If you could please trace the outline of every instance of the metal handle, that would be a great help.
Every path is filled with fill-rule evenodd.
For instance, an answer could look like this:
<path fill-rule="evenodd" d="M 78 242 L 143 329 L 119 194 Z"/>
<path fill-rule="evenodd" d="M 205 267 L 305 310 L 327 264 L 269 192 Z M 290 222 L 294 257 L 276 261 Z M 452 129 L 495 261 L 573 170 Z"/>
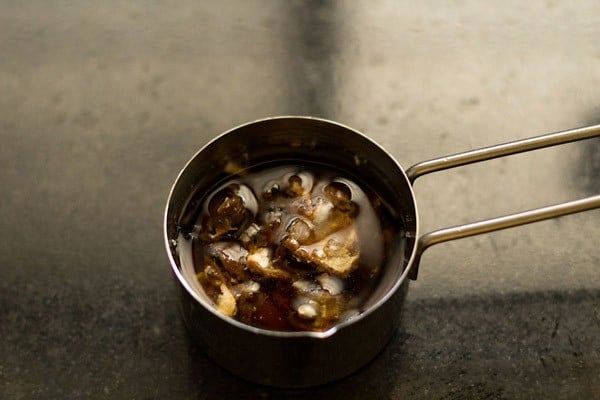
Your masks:
<path fill-rule="evenodd" d="M 419 237 L 417 241 L 415 256 L 409 278 L 415 280 L 417 279 L 419 262 L 423 252 L 429 247 L 435 244 L 513 227 L 575 213 L 600 208 L 600 194 L 587 198 L 540 208 L 457 226 L 441 229 L 427 233 Z M 407 169 L 406 173 L 411 183 L 421 176 L 430 173 L 487 160 L 576 141 L 600 136 L 600 125 L 586 127 L 558 132 L 469 151 L 418 163 Z"/>

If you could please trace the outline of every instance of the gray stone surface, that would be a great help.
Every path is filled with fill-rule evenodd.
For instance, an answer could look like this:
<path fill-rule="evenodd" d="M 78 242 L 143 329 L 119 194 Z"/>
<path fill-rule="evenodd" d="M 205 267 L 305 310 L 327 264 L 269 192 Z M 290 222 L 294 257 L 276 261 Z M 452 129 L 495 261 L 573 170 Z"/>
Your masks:
<path fill-rule="evenodd" d="M 330 118 L 359 129 L 385 146 L 405 167 L 420 160 L 533 135 L 600 122 L 600 6 L 595 1 L 417 2 L 325 2 L 211 1 L 93 2 L 0 0 L 0 277 L 0 399 L 129 398 L 133 399 L 186 398 L 425 398 L 429 399 L 512 398 L 598 398 L 600 391 L 600 211 L 595 211 L 433 247 L 422 259 L 420 279 L 411 286 L 402 329 L 377 359 L 355 375 L 334 384 L 306 391 L 282 392 L 243 382 L 216 366 L 189 340 L 179 316 L 160 231 L 166 195 L 180 168 L 208 139 L 240 123 L 270 115 L 299 114 Z M 600 193 L 600 142 L 591 140 L 420 178 L 416 185 L 422 231 Z"/>

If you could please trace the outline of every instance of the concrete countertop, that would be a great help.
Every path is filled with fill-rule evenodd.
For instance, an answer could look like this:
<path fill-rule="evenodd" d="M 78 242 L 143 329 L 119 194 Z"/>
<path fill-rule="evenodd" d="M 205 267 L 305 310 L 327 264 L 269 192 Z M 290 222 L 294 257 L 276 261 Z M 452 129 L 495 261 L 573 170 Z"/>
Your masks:
<path fill-rule="evenodd" d="M 0 399 L 125 398 L 129 399 L 318 398 L 329 399 L 598 398 L 600 390 L 600 210 L 432 247 L 422 259 L 419 280 L 411 285 L 401 330 L 376 360 L 351 377 L 324 387 L 290 392 L 257 386 L 236 378 L 213 363 L 189 338 L 179 317 L 173 283 L 162 239 L 162 216 L 168 192 L 181 167 L 206 141 L 237 124 L 272 115 L 310 115 L 332 119 L 360 130 L 382 144 L 405 168 L 417 161 L 479 147 L 600 122 L 600 5 L 592 0 L 568 2 L 540 1 L 485 4 L 480 2 L 353 2 L 183 1 L 123 2 L 0 1 L 0 233 Z M 425 176 L 414 185 L 423 231 L 592 195 L 600 193 L 600 141 L 595 139 Z"/>

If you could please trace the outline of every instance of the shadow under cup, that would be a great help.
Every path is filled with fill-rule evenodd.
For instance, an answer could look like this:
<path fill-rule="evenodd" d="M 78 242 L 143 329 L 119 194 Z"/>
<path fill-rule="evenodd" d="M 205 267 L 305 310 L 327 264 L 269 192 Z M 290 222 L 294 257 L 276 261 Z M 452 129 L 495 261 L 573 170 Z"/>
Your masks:
<path fill-rule="evenodd" d="M 181 171 L 170 193 L 165 214 L 164 231 L 167 251 L 174 274 L 183 318 L 192 336 L 213 360 L 236 375 L 255 382 L 276 387 L 303 387 L 321 384 L 341 378 L 355 371 L 373 359 L 387 343 L 399 326 L 402 307 L 408 289 L 407 268 L 413 258 L 417 233 L 417 213 L 411 186 L 403 170 L 391 156 L 377 144 L 355 130 L 327 120 L 303 117 L 279 117 L 256 121 L 235 128 L 219 136 L 200 150 Z M 199 205 L 192 204 L 230 175 L 231 168 L 247 168 L 261 164 L 287 160 L 325 164 L 342 171 L 361 185 L 365 184 L 381 198 L 391 213 L 394 223 L 399 224 L 398 234 L 392 239 L 390 255 L 382 269 L 379 283 L 359 316 L 343 322 L 324 332 L 286 332 L 265 330 L 246 325 L 219 313 L 205 296 L 195 278 L 195 272 L 178 248 L 177 241 L 181 227 L 193 223 L 191 219 Z"/>

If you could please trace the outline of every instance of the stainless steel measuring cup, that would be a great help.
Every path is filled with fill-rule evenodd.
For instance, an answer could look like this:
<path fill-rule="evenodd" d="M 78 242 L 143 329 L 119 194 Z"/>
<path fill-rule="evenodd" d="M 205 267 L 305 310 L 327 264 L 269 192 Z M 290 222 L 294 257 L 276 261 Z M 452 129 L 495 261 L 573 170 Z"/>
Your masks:
<path fill-rule="evenodd" d="M 191 334 L 217 363 L 243 378 L 263 384 L 281 387 L 302 387 L 326 383 L 352 373 L 367 363 L 381 351 L 399 326 L 403 303 L 408 291 L 409 280 L 417 277 L 419 261 L 424 250 L 435 244 L 570 214 L 600 207 L 600 194 L 574 201 L 421 234 L 417 209 L 412 183 L 419 177 L 428 173 L 495 158 L 589 138 L 600 136 L 600 125 L 554 133 L 466 152 L 418 163 L 404 171 L 392 156 L 376 143 L 356 130 L 331 121 L 306 117 L 276 117 L 256 121 L 239 126 L 217 137 L 196 153 L 179 174 L 169 194 L 164 221 L 164 239 L 180 300 L 182 316 Z M 231 162 L 242 168 L 270 161 L 287 159 L 319 161 L 342 169 L 370 185 L 384 200 L 403 224 L 403 234 L 394 241 L 392 254 L 383 268 L 381 281 L 359 316 L 343 322 L 324 332 L 284 332 L 267 330 L 245 325 L 216 311 L 194 281 L 194 271 L 187 270 L 177 246 L 177 240 L 187 204 L 196 193 L 207 192 L 227 176 Z"/>

